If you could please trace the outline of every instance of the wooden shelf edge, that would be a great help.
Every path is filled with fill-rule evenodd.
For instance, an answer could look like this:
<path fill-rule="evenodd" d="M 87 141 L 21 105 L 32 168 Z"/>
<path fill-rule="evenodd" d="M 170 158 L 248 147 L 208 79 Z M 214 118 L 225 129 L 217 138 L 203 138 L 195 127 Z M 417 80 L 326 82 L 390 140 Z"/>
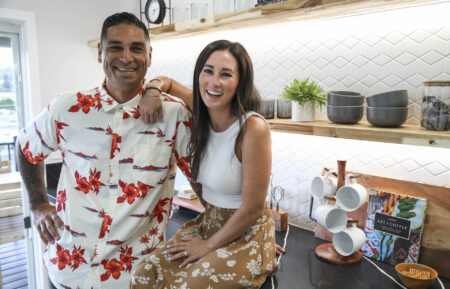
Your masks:
<path fill-rule="evenodd" d="M 239 29 L 288 22 L 317 19 L 352 14 L 362 13 L 386 9 L 392 9 L 420 3 L 430 2 L 430 0 L 393 0 L 389 1 L 381 0 L 372 1 L 366 0 L 288 0 L 288 1 L 271 4 L 239 11 L 235 11 L 203 18 L 190 20 L 149 29 L 150 36 L 152 41 L 164 40 L 191 36 L 225 30 Z M 93 47 L 97 47 L 99 39 L 88 40 L 88 46 Z"/>
<path fill-rule="evenodd" d="M 369 123 L 363 122 L 352 125 L 343 125 L 335 124 L 327 120 L 319 120 L 312 122 L 294 122 L 290 120 L 282 119 L 269 119 L 268 122 L 272 131 L 292 133 L 339 138 L 361 140 L 381 142 L 435 147 L 446 148 L 450 148 L 450 132 L 446 131 L 428 131 L 417 125 L 413 125 L 405 124 L 398 128 L 380 128 L 371 126 Z"/>

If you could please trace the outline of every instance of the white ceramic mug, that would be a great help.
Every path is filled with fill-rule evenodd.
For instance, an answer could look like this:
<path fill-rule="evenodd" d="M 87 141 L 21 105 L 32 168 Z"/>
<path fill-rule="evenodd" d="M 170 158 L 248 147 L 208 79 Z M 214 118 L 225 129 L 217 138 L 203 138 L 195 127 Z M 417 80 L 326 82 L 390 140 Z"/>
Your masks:
<path fill-rule="evenodd" d="M 362 248 L 366 240 L 365 232 L 358 228 L 357 228 L 356 224 L 352 224 L 352 227 L 346 228 L 340 232 L 334 234 L 332 241 L 335 249 L 340 255 L 345 256 L 349 256 Z"/>
<path fill-rule="evenodd" d="M 336 192 L 337 184 L 337 178 L 330 178 L 329 174 L 333 173 L 332 171 L 328 171 L 325 175 L 326 176 L 318 176 L 313 178 L 311 185 L 311 192 L 313 197 L 316 198 L 323 198 L 323 197 L 328 195 L 332 195 Z"/>
<path fill-rule="evenodd" d="M 356 183 L 356 180 L 352 183 L 350 179 L 352 175 L 348 174 L 346 177 L 345 182 L 345 186 L 339 188 L 336 194 L 336 205 L 341 208 L 345 211 L 348 212 L 354 211 L 360 207 L 364 204 L 367 198 L 367 190 L 361 185 Z"/>
<path fill-rule="evenodd" d="M 318 223 L 323 227 L 332 233 L 336 233 L 345 229 L 348 220 L 346 212 L 339 207 L 330 205 L 328 200 L 326 200 L 325 204 L 320 205 L 315 211 L 314 215 Z"/>

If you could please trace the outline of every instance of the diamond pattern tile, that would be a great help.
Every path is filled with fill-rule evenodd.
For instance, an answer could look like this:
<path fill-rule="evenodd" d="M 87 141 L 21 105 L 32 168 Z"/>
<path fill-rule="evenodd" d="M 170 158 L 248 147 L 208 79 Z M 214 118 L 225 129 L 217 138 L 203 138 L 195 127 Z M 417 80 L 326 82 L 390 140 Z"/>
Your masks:
<path fill-rule="evenodd" d="M 217 39 L 228 39 L 242 43 L 246 48 L 253 61 L 255 73 L 255 83 L 263 98 L 278 98 L 285 84 L 295 78 L 311 78 L 322 84 L 326 90 L 347 90 L 359 92 L 367 96 L 386 91 L 406 88 L 410 99 L 408 123 L 418 124 L 420 120 L 421 86 L 423 81 L 434 79 L 450 80 L 450 25 L 448 21 L 449 1 L 421 6 L 341 18 L 337 17 L 314 21 L 296 22 L 277 25 L 206 34 L 192 37 L 153 42 L 153 61 L 147 79 L 161 74 L 170 76 L 192 87 L 192 74 L 197 55 L 206 44 Z M 286 199 L 279 204 L 282 209 L 288 210 L 290 223 L 310 229 L 314 229 L 314 222 L 308 219 L 310 197 L 309 186 L 313 177 L 320 174 L 323 167 L 336 167 L 336 159 L 347 159 L 349 169 L 364 173 L 442 186 L 450 187 L 450 150 L 307 136 L 272 132 L 273 160 L 272 172 L 276 183 L 286 188 Z M 326 108 L 316 112 L 316 117 L 326 119 Z"/>

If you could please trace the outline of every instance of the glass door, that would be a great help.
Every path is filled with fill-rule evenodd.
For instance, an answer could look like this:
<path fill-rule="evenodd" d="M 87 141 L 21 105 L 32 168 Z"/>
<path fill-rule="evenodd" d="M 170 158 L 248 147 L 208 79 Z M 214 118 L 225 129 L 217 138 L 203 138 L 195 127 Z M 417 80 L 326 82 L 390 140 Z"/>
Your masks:
<path fill-rule="evenodd" d="M 34 255 L 32 237 L 32 230 L 28 229 L 30 216 L 27 194 L 23 194 L 20 186 L 21 180 L 17 170 L 14 144 L 20 129 L 24 126 L 23 88 L 19 29 L 12 25 L 0 24 L 0 160 L 3 164 L 9 162 L 10 169 L 0 173 L 0 260 L 1 275 L 0 288 L 35 288 Z"/>

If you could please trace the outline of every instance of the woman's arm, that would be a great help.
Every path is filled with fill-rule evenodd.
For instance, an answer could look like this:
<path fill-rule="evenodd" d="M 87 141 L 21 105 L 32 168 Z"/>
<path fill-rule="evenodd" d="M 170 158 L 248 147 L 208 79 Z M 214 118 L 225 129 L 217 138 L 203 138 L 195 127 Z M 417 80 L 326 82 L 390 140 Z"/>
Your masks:
<path fill-rule="evenodd" d="M 175 254 L 170 258 L 173 260 L 184 257 L 184 251 L 187 251 L 188 258 L 180 265 L 183 266 L 195 260 L 204 256 L 214 250 L 224 246 L 242 235 L 249 228 L 256 223 L 257 219 L 263 216 L 265 208 L 265 200 L 269 184 L 271 167 L 271 143 L 270 132 L 268 127 L 264 120 L 258 117 L 250 117 L 246 122 L 246 129 L 244 132 L 241 146 L 242 164 L 243 168 L 242 183 L 242 204 L 229 219 L 222 228 L 207 240 L 193 239 L 195 238 L 187 239 L 170 246 L 168 253 Z"/>
<path fill-rule="evenodd" d="M 140 102 L 139 107 L 139 111 L 141 115 L 143 120 L 147 123 L 149 122 L 154 123 L 157 119 L 161 120 L 163 115 L 162 112 L 162 102 L 160 98 L 161 92 L 166 92 L 179 98 L 183 100 L 188 106 L 192 111 L 193 103 L 193 94 L 192 89 L 184 85 L 177 81 L 167 77 L 163 76 L 158 76 L 147 83 L 146 87 L 147 87 L 146 91 Z"/>

